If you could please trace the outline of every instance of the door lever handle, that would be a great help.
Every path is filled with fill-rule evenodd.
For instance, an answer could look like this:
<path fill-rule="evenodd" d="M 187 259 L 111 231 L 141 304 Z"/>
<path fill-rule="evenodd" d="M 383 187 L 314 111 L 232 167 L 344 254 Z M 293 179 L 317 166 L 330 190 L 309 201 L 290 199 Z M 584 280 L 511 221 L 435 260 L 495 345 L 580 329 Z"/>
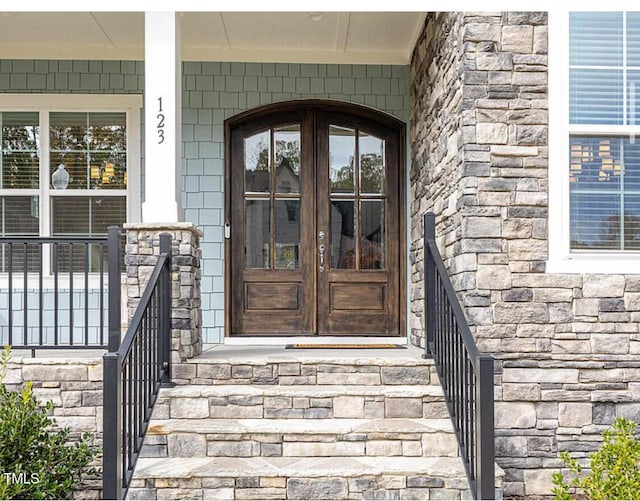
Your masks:
<path fill-rule="evenodd" d="M 319 252 L 319 271 L 322 272 L 324 271 L 324 257 L 325 249 L 326 249 L 324 244 L 320 244 L 318 248 Z"/>

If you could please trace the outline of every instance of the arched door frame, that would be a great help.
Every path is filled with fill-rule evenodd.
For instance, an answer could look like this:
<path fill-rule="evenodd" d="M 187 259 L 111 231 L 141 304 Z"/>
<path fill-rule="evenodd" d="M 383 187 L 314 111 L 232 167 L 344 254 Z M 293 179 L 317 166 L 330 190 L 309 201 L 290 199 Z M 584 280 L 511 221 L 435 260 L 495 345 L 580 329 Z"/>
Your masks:
<path fill-rule="evenodd" d="M 406 336 L 407 299 L 406 282 L 407 258 L 406 201 L 406 130 L 405 123 L 390 114 L 362 105 L 339 101 L 320 99 L 299 99 L 289 101 L 272 103 L 244 111 L 225 120 L 225 158 L 224 175 L 225 197 L 225 225 L 229 225 L 231 221 L 232 196 L 230 184 L 233 177 L 231 137 L 234 129 L 251 124 L 269 121 L 270 117 L 276 114 L 281 115 L 289 112 L 298 114 L 317 111 L 347 116 L 358 126 L 366 127 L 376 124 L 395 130 L 398 135 L 398 167 L 397 172 L 399 189 L 397 203 L 399 218 L 398 224 L 399 266 L 398 286 L 399 301 L 398 305 L 399 337 Z M 231 262 L 232 247 L 230 238 L 225 238 L 224 276 L 225 294 L 225 337 L 231 336 L 232 285 Z"/>

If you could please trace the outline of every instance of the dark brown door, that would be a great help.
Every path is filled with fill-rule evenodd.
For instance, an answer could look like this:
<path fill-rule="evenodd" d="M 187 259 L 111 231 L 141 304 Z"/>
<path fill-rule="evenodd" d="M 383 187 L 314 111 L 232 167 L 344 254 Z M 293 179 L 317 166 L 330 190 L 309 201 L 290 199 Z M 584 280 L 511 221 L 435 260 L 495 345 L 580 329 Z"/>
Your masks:
<path fill-rule="evenodd" d="M 230 335 L 328 335 L 391 336 L 403 334 L 404 300 L 402 273 L 404 269 L 403 188 L 400 150 L 401 130 L 362 114 L 349 113 L 328 107 L 307 105 L 284 111 L 272 111 L 228 124 L 227 211 L 231 231 L 227 246 L 227 285 L 230 290 L 228 322 Z"/>

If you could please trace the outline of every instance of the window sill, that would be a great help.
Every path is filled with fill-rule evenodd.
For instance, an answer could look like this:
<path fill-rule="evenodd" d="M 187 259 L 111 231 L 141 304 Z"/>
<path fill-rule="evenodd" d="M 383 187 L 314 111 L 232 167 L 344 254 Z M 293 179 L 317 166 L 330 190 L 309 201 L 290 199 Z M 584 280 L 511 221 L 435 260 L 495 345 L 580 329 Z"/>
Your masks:
<path fill-rule="evenodd" d="M 626 254 L 572 254 L 547 260 L 546 265 L 546 273 L 552 273 L 598 274 L 640 274 L 640 253 L 635 252 Z"/>

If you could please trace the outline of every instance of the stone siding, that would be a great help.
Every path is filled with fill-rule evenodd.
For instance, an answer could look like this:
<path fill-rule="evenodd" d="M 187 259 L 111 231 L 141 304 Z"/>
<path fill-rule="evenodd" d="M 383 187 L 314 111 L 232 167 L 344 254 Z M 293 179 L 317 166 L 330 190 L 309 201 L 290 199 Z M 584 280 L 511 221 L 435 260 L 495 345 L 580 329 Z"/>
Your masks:
<path fill-rule="evenodd" d="M 640 420 L 640 377 L 638 321 L 640 317 L 640 276 L 546 273 L 547 231 L 548 213 L 547 13 L 431 13 L 414 52 L 411 77 L 412 130 L 412 342 L 423 343 L 422 318 L 422 215 L 427 209 L 436 212 L 438 244 L 480 348 L 496 356 L 496 407 L 497 463 L 506 470 L 504 496 L 549 496 L 551 472 L 559 468 L 558 451 L 569 450 L 584 457 L 598 446 L 600 432 L 620 414 Z"/>
<path fill-rule="evenodd" d="M 127 280 L 127 296 L 128 317 L 132 318 L 143 295 L 158 258 L 161 233 L 168 233 L 171 238 L 171 340 L 172 362 L 177 363 L 194 357 L 202 352 L 201 266 L 201 256 L 200 241 L 202 234 L 192 223 L 154 224 L 126 224 L 127 241 L 125 249 L 125 261 Z"/>
<path fill-rule="evenodd" d="M 423 324 L 423 232 L 421 216 L 425 211 L 434 211 L 439 214 L 437 234 L 440 248 L 445 250 L 446 255 L 452 256 L 456 253 L 451 247 L 458 239 L 462 220 L 458 202 L 464 155 L 462 148 L 461 110 L 463 89 L 459 70 L 462 64 L 462 53 L 459 47 L 458 33 L 461 28 L 462 18 L 452 13 L 429 14 L 424 31 L 416 44 L 411 68 L 410 121 L 411 160 L 410 179 L 411 190 L 409 203 L 411 216 L 410 249 L 411 283 L 411 343 L 424 347 Z M 454 264 L 455 269 L 465 270 Z M 475 263 L 475 256 L 470 255 Z"/>
<path fill-rule="evenodd" d="M 33 385 L 33 394 L 43 403 L 51 400 L 53 404 L 52 416 L 56 421 L 58 429 L 69 428 L 69 440 L 78 440 L 83 433 L 89 433 L 93 435 L 92 443 L 101 449 L 103 428 L 102 417 L 103 392 L 102 388 L 103 370 L 101 356 L 81 358 L 23 358 L 20 351 L 15 351 L 7 366 L 4 382 L 9 390 L 21 390 L 25 382 L 31 381 Z M 77 490 L 74 497 L 78 499 L 101 499 L 102 478 L 88 478 L 83 483 L 81 489 Z M 101 451 L 96 461 L 97 465 L 101 466 Z"/>

